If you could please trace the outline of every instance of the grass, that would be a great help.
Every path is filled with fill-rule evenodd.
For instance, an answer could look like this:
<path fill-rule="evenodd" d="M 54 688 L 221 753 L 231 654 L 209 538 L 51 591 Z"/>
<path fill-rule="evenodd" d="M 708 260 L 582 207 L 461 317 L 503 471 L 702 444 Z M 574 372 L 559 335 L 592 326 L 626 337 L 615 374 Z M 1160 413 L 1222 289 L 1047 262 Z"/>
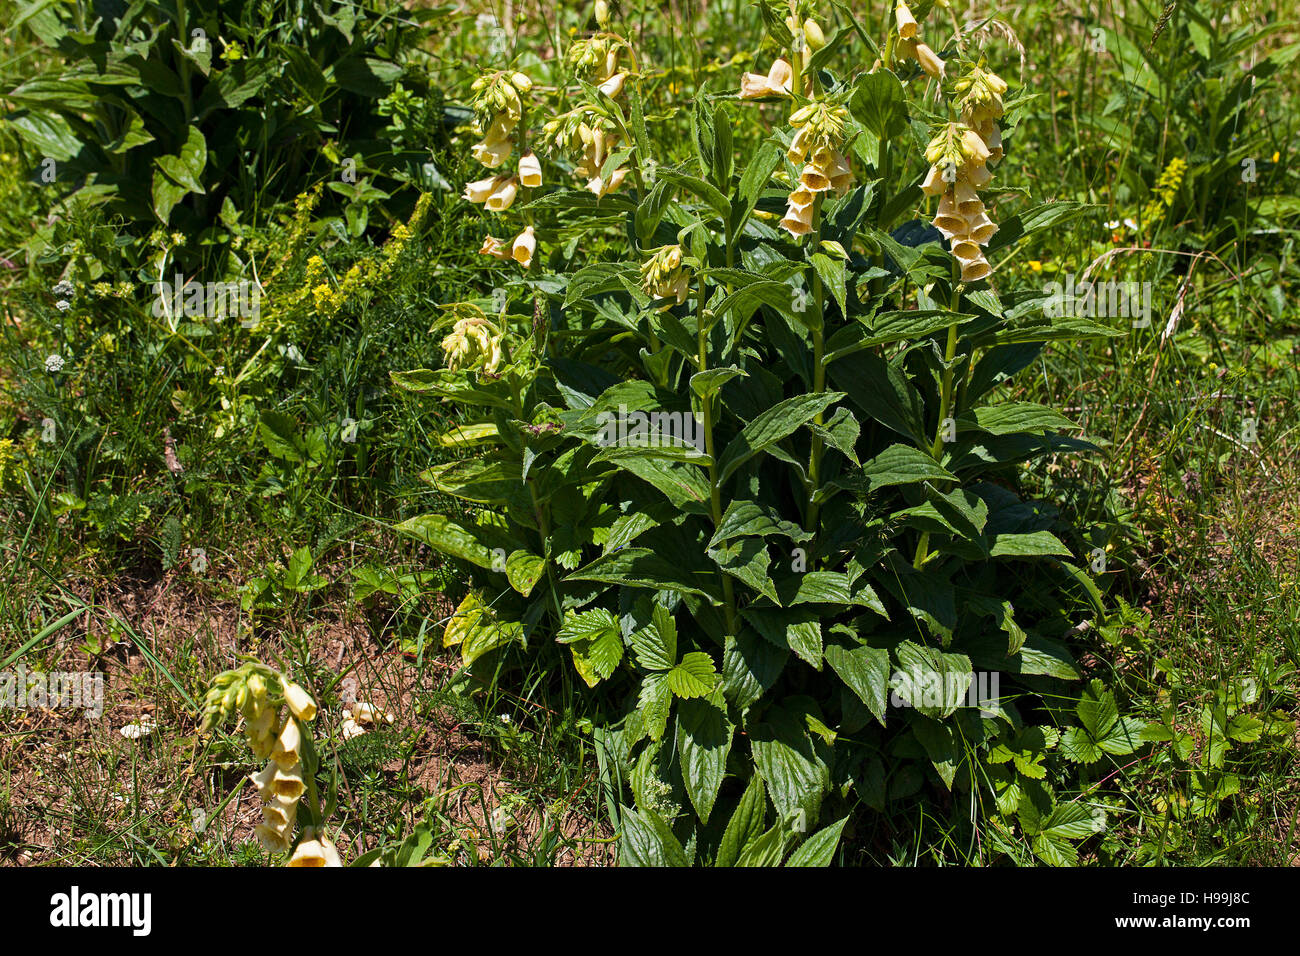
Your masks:
<path fill-rule="evenodd" d="M 196 735 L 194 703 L 236 653 L 253 653 L 301 673 L 321 704 L 323 730 L 337 735 L 345 691 L 393 712 L 394 722 L 338 746 L 334 819 L 345 856 L 399 843 L 421 823 L 430 829 L 429 858 L 468 865 L 602 864 L 613 860 L 587 706 L 553 653 L 507 662 L 493 681 L 473 685 L 440 647 L 441 627 L 464 590 L 458 571 L 389 529 L 436 504 L 419 472 L 453 454 L 438 439 L 456 413 L 389 388 L 387 373 L 433 363 L 442 334 L 430 331 L 438 304 L 490 292 L 474 254 L 482 231 L 452 192 L 443 192 L 391 281 L 349 303 L 329 325 L 293 314 L 262 350 L 232 329 L 167 331 L 136 297 L 82 293 L 70 313 L 59 313 L 47 291 L 68 259 L 112 262 L 115 229 L 89 212 L 68 227 L 79 248 L 26 257 L 18 250 L 47 201 L 19 177 L 16 143 L 0 123 L 0 253 L 8 262 L 0 340 L 0 440 L 12 442 L 0 464 L 0 659 L 34 670 L 99 670 L 107 675 L 107 720 L 93 721 L 54 711 L 6 712 L 0 727 L 0 861 L 40 864 L 247 865 L 267 862 L 253 836 L 248 756 L 236 737 Z M 1267 89 L 1252 110 L 1212 117 L 1157 70 L 1137 70 L 1156 23 L 1135 4 L 1106 4 L 1097 17 L 1112 47 L 1101 55 L 1084 44 L 1095 11 L 1029 2 L 1010 25 L 1037 65 L 1024 82 L 1041 96 L 1022 118 L 1000 176 L 1026 184 L 1033 200 L 1072 199 L 1095 205 L 1044 249 L 1019 249 L 1004 267 L 1008 288 L 1035 288 L 1123 247 L 1110 275 L 1154 282 L 1154 323 L 1109 346 L 1050 348 L 1012 385 L 1015 397 L 1065 409 L 1101 448 L 1089 457 L 1052 459 L 1028 473 L 1034 489 L 1086 534 L 1073 545 L 1103 549 L 1110 618 L 1081 636 L 1088 672 L 1115 690 L 1127 712 L 1169 726 L 1175 739 L 1093 769 L 1074 796 L 1105 801 L 1115 823 L 1083 851 L 1083 862 L 1131 865 L 1294 865 L 1300 857 L 1300 782 L 1295 767 L 1300 621 L 1300 473 L 1295 413 L 1300 381 L 1294 220 L 1260 215 L 1252 200 L 1296 193 L 1288 152 L 1300 115 L 1288 89 Z M 1034 863 L 1022 840 L 991 822 L 971 828 L 959 798 L 925 791 L 853 822 L 846 862 L 877 865 Z M 740 7 L 671 32 L 642 12 L 658 88 L 734 85 L 733 51 L 757 45 L 757 14 Z M 337 242 L 325 228 L 295 240 L 288 216 L 265 226 L 263 249 L 292 244 L 281 282 L 301 285 L 312 254 L 337 278 L 383 245 L 386 225 L 365 241 Z M 1149 44 L 1179 78 L 1227 73 L 1244 53 L 1167 43 Z M 1185 148 L 1202 161 L 1155 221 L 1141 215 L 1170 156 Z M 1264 181 L 1252 193 L 1206 145 L 1228 136 L 1248 143 Z M 284 569 L 296 548 L 307 547 L 324 585 L 315 591 L 287 586 Z M 283 414 L 311 453 L 284 454 L 266 434 L 266 411 Z M 1259 733 L 1217 733 L 1215 710 L 1259 719 Z M 36 47 L 6 50 L 3 76 L 18 76 Z M 466 179 L 463 158 L 435 157 L 450 182 Z M 120 730 L 148 719 L 156 729 L 132 740 Z M 667 137 L 683 117 L 652 110 Z M 346 417 L 360 423 L 356 443 L 341 440 Z M 1176 38 L 1189 22 L 1178 11 L 1164 31 Z M 45 371 L 48 354 L 67 356 L 63 372 Z M 1106 226 L 1133 217 L 1139 228 Z"/>

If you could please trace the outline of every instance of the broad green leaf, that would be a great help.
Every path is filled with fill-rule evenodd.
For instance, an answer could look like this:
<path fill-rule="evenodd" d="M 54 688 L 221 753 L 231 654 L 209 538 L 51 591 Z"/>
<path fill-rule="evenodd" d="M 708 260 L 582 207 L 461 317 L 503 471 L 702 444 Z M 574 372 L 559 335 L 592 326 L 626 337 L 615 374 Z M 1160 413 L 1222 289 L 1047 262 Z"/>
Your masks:
<path fill-rule="evenodd" d="M 733 729 L 724 712 L 716 703 L 705 699 L 689 699 L 679 703 L 677 717 L 677 745 L 682 776 L 689 797 L 701 822 L 707 823 L 724 776 L 727 758 L 732 743 Z"/>
<path fill-rule="evenodd" d="M 826 867 L 830 865 L 848 819 L 847 815 L 839 821 L 824 828 L 815 833 L 796 850 L 785 863 L 785 867 Z"/>
<path fill-rule="evenodd" d="M 956 480 L 954 476 L 927 454 L 913 447 L 899 443 L 892 445 L 863 465 L 862 474 L 867 480 L 870 489 L 929 481 Z"/>
<path fill-rule="evenodd" d="M 727 825 L 720 843 L 715 863 L 719 867 L 729 867 L 737 865 L 744 848 L 762 835 L 766 806 L 766 800 L 761 776 L 755 772 L 751 778 L 741 799 Z"/>
<path fill-rule="evenodd" d="M 989 554 L 995 557 L 1029 558 L 1036 557 L 1070 557 L 1071 553 L 1060 540 L 1046 530 L 1019 534 L 1007 533 L 995 535 Z"/>
<path fill-rule="evenodd" d="M 661 604 L 654 604 L 651 623 L 633 634 L 631 638 L 632 647 L 638 662 L 643 668 L 654 671 L 667 671 L 675 664 L 677 657 L 677 629 L 671 613 Z"/>
<path fill-rule="evenodd" d="M 556 640 L 569 645 L 576 668 L 588 687 L 594 687 L 613 673 L 622 659 L 624 651 L 621 629 L 617 620 L 611 612 L 603 609 L 596 609 L 569 617 L 557 635 Z"/>
<path fill-rule="evenodd" d="M 526 597 L 530 595 L 534 587 L 545 571 L 545 559 L 541 557 L 522 550 L 516 550 L 507 557 L 505 569 L 509 583 L 514 590 Z"/>
<path fill-rule="evenodd" d="M 843 392 L 806 393 L 783 401 L 757 416 L 728 444 L 719 461 L 719 483 L 724 482 L 738 468 L 752 457 L 787 437 L 803 425 L 810 422 L 830 405 L 844 397 Z"/>
<path fill-rule="evenodd" d="M 498 555 L 488 542 L 492 540 L 477 526 L 465 527 L 441 515 L 427 514 L 411 518 L 396 525 L 394 530 L 415 537 L 439 552 L 464 560 L 489 570 L 503 570 Z"/>
<path fill-rule="evenodd" d="M 894 678 L 892 690 L 899 699 L 927 717 L 947 718 L 966 702 L 966 696 L 973 677 L 971 662 L 967 655 L 946 653 L 908 641 L 902 641 L 895 650 L 898 671 Z"/>
<path fill-rule="evenodd" d="M 835 672 L 865 705 L 883 726 L 886 721 L 885 715 L 888 704 L 890 674 L 890 657 L 888 649 L 871 647 L 854 636 L 844 633 L 848 629 L 836 628 L 824 648 L 825 658 Z"/>
<path fill-rule="evenodd" d="M 594 581 L 623 586 L 673 590 L 698 595 L 715 602 L 721 602 L 716 573 L 702 573 L 678 566 L 650 549 L 626 547 L 618 551 L 599 557 L 565 578 L 569 581 Z"/>
<path fill-rule="evenodd" d="M 769 574 L 770 556 L 762 538 L 754 537 L 745 537 L 708 549 L 707 554 L 722 570 L 775 603 L 780 604 L 776 588 Z"/>
<path fill-rule="evenodd" d="M 717 684 L 718 678 L 712 660 L 706 652 L 694 651 L 686 654 L 679 663 L 666 673 L 667 685 L 673 696 L 686 699 L 702 697 L 711 693 Z"/>

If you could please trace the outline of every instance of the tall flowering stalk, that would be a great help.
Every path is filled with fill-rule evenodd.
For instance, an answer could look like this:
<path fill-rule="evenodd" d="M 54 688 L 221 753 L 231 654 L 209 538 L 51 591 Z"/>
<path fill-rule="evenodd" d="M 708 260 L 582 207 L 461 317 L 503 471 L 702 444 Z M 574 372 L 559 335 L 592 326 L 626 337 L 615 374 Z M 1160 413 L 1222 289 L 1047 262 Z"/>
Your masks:
<path fill-rule="evenodd" d="M 467 184 L 464 196 L 469 202 L 483 205 L 489 212 L 504 213 L 511 208 L 519 194 L 542 185 L 542 170 L 537 155 L 528 147 L 525 96 L 532 90 L 532 81 L 524 72 L 499 71 L 479 77 L 471 87 L 476 94 L 474 105 L 478 128 L 484 139 L 472 147 L 473 158 L 487 168 L 494 170 L 506 166 L 518 149 L 519 155 L 515 171 L 498 173 Z M 537 243 L 534 227 L 528 222 L 512 240 L 487 236 L 479 252 L 501 260 L 514 261 L 526 269 L 531 266 Z"/>
<path fill-rule="evenodd" d="M 318 824 L 321 816 L 314 784 L 314 751 L 311 747 L 309 724 L 316 718 L 317 706 L 307 691 L 280 673 L 253 659 L 238 668 L 219 673 L 205 697 L 202 731 L 211 731 L 234 715 L 241 720 L 245 736 L 254 756 L 267 762 L 261 772 L 249 776 L 260 798 L 263 821 L 254 827 L 258 839 L 269 853 L 286 853 L 292 845 L 299 806 L 305 795 L 309 799 L 312 824 Z M 289 866 L 341 866 L 337 851 L 320 827 L 304 827 L 303 836 Z"/>

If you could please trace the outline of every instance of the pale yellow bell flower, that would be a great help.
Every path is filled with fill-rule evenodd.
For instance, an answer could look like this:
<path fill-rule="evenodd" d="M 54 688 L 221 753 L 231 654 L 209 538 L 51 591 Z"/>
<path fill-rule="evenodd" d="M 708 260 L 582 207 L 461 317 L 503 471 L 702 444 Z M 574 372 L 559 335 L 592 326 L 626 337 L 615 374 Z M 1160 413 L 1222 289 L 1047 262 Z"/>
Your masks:
<path fill-rule="evenodd" d="M 287 683 L 284 689 L 285 700 L 292 714 L 299 719 L 306 721 L 314 720 L 317 710 L 317 706 L 305 689 L 295 683 Z"/>
<path fill-rule="evenodd" d="M 529 226 L 514 239 L 512 247 L 512 254 L 515 261 L 525 268 L 529 268 L 536 248 L 536 240 L 533 227 Z"/>
<path fill-rule="evenodd" d="M 519 178 L 523 186 L 530 188 L 542 186 L 542 173 L 539 158 L 530 150 L 521 157 L 518 168 Z"/>
<path fill-rule="evenodd" d="M 945 74 L 945 67 L 944 62 L 925 42 L 918 42 L 915 47 L 914 56 L 924 72 L 933 78 L 942 79 Z"/>
<path fill-rule="evenodd" d="M 899 36 L 904 40 L 912 39 L 918 35 L 918 24 L 906 3 L 899 2 L 895 9 L 895 16 Z"/>
<path fill-rule="evenodd" d="M 616 98 L 622 93 L 628 73 L 624 72 L 620 72 L 613 75 L 599 85 L 599 90 L 611 98 Z"/>
<path fill-rule="evenodd" d="M 747 72 L 742 75 L 740 97 L 745 100 L 773 96 L 784 96 L 790 94 L 793 78 L 793 72 L 791 64 L 783 58 L 778 58 L 773 64 L 766 76 Z"/>
<path fill-rule="evenodd" d="M 494 212 L 503 212 L 509 209 L 517 195 L 518 187 L 518 180 L 513 177 L 500 184 L 487 198 L 485 208 Z"/>
<path fill-rule="evenodd" d="M 305 828 L 303 836 L 287 865 L 291 867 L 341 867 L 342 863 L 335 846 L 323 833 L 317 836 L 311 828 Z"/>
<path fill-rule="evenodd" d="M 483 244 L 479 251 L 482 254 L 489 255 L 501 260 L 507 260 L 512 258 L 512 254 L 510 246 L 504 240 L 491 236 L 487 236 L 484 240 Z"/>
<path fill-rule="evenodd" d="M 493 176 L 484 179 L 472 182 L 466 184 L 463 198 L 472 203 L 477 204 L 485 203 L 489 198 L 500 186 L 505 178 L 501 176 Z"/>

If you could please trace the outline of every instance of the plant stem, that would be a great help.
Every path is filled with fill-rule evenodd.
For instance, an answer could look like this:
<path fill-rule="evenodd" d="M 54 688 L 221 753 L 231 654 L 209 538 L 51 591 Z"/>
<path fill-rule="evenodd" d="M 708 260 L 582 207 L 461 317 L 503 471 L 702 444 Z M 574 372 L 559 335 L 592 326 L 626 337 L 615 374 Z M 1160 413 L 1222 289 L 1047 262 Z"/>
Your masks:
<path fill-rule="evenodd" d="M 952 409 L 953 389 L 953 363 L 956 353 L 958 341 L 957 320 L 949 327 L 945 355 L 945 367 L 942 372 L 939 416 L 933 441 L 930 448 L 931 457 L 937 462 L 941 460 L 944 441 L 945 423 L 949 417 Z M 925 531 L 920 535 L 912 566 L 917 569 L 921 568 L 928 556 L 929 532 Z M 955 281 L 949 307 L 951 312 L 956 313 L 960 306 L 961 285 Z"/>
<path fill-rule="evenodd" d="M 817 320 L 813 333 L 814 364 L 813 373 L 813 389 L 815 394 L 825 393 L 824 342 L 824 288 L 820 273 L 814 269 L 812 279 L 814 302 Z M 820 435 L 814 432 L 811 445 L 808 474 L 808 502 L 805 517 L 805 531 L 816 534 L 816 524 L 819 514 L 819 505 L 814 499 L 820 487 L 821 464 L 824 450 L 824 444 Z M 814 253 L 820 246 L 822 194 L 818 194 L 814 207 L 814 220 L 817 224 L 813 237 L 812 249 Z M 824 423 L 824 412 L 818 411 L 813 421 L 818 427 Z"/>
<path fill-rule="evenodd" d="M 721 496 L 716 459 L 711 395 L 700 400 L 703 422 L 706 453 L 709 457 L 710 497 L 711 514 L 715 529 L 721 524 L 722 518 Z M 698 371 L 702 372 L 708 369 L 708 346 L 704 318 L 705 292 L 706 286 L 705 281 L 701 276 L 697 293 L 697 323 Z M 736 606 L 734 587 L 731 578 L 727 573 L 720 570 L 725 602 L 725 614 L 728 631 L 733 636 L 736 632 L 735 620 Z"/>

